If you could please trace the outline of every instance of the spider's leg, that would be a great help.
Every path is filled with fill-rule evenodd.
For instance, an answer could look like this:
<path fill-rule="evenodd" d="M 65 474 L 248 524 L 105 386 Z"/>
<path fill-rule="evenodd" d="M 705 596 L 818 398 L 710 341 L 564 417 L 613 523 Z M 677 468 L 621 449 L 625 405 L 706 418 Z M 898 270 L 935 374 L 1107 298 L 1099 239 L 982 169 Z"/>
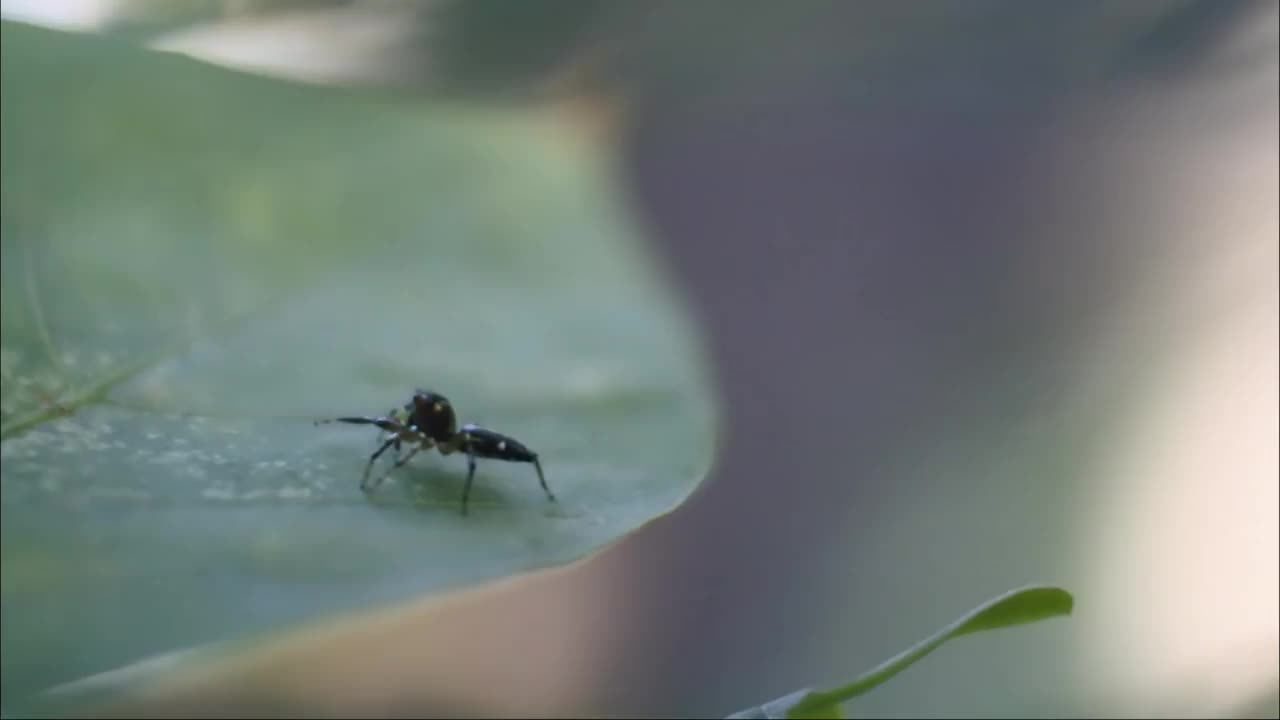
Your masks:
<path fill-rule="evenodd" d="M 375 487 L 382 482 L 388 477 L 397 469 L 404 465 L 416 455 L 421 450 L 430 446 L 429 443 L 421 443 L 410 450 L 408 454 L 398 458 L 392 467 L 385 473 L 381 477 Z M 398 442 L 398 437 L 390 442 Z"/>
<path fill-rule="evenodd" d="M 379 431 L 377 435 L 376 442 L 378 444 L 380 444 L 384 441 L 386 430 L 379 427 Z M 385 417 L 394 417 L 394 410 L 386 413 Z"/>
<path fill-rule="evenodd" d="M 352 417 L 341 417 L 329 419 L 316 420 L 313 425 L 317 425 L 339 422 L 351 424 L 367 424 L 374 425 L 384 431 L 393 432 L 398 432 L 404 427 L 401 423 L 393 419 L 384 417 L 373 417 L 356 416 Z"/>
<path fill-rule="evenodd" d="M 464 516 L 468 514 L 467 505 L 476 467 L 476 458 L 468 444 L 466 449 L 468 461 L 468 473 L 465 481 L 462 499 L 461 512 Z"/>
<path fill-rule="evenodd" d="M 401 455 L 402 445 L 401 438 L 397 436 L 393 445 L 398 459 Z M 386 430 L 380 428 L 379 431 L 376 442 L 380 443 L 384 441 Z M 385 417 L 392 418 L 396 417 L 397 409 L 393 408 L 387 412 Z"/>
<path fill-rule="evenodd" d="M 533 461 L 540 483 L 550 502 L 556 502 L 555 496 L 549 488 L 545 480 L 539 460 L 535 454 Z"/>
<path fill-rule="evenodd" d="M 361 484 L 361 489 L 366 491 L 371 489 L 368 484 L 369 474 L 377 458 L 390 447 L 399 442 L 399 435 L 397 435 L 386 442 L 376 451 L 370 456 L 362 477 Z"/>

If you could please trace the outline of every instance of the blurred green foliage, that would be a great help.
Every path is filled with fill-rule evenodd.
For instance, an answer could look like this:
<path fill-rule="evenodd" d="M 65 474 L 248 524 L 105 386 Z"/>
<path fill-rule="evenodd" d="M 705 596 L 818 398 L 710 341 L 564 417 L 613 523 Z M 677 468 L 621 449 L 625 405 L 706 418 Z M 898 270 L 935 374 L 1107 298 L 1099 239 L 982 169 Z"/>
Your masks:
<path fill-rule="evenodd" d="M 1054 587 L 1036 586 L 1013 590 L 985 603 L 933 635 L 860 677 L 846 684 L 824 691 L 798 691 L 761 706 L 733 714 L 730 718 L 802 718 L 806 720 L 821 720 L 844 717 L 842 704 L 877 687 L 918 661 L 949 640 L 967 634 L 1019 625 L 1068 614 L 1072 611 L 1074 600 L 1067 591 Z"/>

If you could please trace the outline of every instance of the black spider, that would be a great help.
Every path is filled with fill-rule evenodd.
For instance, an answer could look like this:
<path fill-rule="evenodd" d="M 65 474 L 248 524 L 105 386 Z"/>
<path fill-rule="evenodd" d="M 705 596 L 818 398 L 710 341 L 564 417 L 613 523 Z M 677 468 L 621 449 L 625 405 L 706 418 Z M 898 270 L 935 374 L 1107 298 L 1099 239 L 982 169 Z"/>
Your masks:
<path fill-rule="evenodd" d="M 458 429 L 455 412 L 449 400 L 438 393 L 419 389 L 402 409 L 395 409 L 383 417 L 343 417 L 316 421 L 316 425 L 333 422 L 374 425 L 393 435 L 370 456 L 361 481 L 361 490 L 372 491 L 396 469 L 404 465 L 421 450 L 435 448 L 444 456 L 463 451 L 468 457 L 468 472 L 463 491 L 461 513 L 467 515 L 467 503 L 478 458 L 483 458 L 532 463 L 549 501 L 555 502 L 556 498 L 547 486 L 537 454 L 515 439 L 469 423 Z M 406 455 L 398 456 L 396 464 L 372 485 L 368 484 L 370 472 L 378 457 L 393 445 L 399 455 L 402 443 L 414 446 Z"/>

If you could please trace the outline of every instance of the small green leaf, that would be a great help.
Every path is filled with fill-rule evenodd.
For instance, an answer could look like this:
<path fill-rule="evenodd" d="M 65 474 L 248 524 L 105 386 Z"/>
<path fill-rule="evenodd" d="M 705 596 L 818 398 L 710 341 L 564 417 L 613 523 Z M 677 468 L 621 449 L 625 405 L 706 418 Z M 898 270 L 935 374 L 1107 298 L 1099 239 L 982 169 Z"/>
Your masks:
<path fill-rule="evenodd" d="M 1066 591 L 1057 587 L 1035 586 L 1011 591 L 982 605 L 912 648 L 889 660 L 870 672 L 847 684 L 825 691 L 801 691 L 784 696 L 759 707 L 735 714 L 730 718 L 754 718 L 825 719 L 842 717 L 841 704 L 878 686 L 925 656 L 950 639 L 974 632 L 1002 628 L 1070 614 L 1073 608 L 1073 597 Z"/>
<path fill-rule="evenodd" d="M 845 685 L 824 691 L 811 691 L 787 711 L 787 718 L 839 717 L 839 704 L 862 694 L 885 682 L 922 658 L 950 639 L 974 632 L 1002 628 L 1069 614 L 1073 608 L 1073 598 L 1067 591 L 1055 587 L 1030 587 L 1011 591 L 986 603 L 912 648 L 891 659 L 872 671 Z"/>
<path fill-rule="evenodd" d="M 111 671 L 192 646 L 232 646 L 279 631 L 582 558 L 680 504 L 703 478 L 715 448 L 715 410 L 694 327 L 645 251 L 602 154 L 553 113 L 411 101 L 272 81 L 88 35 L 58 33 L 6 22 L 3 31 L 0 215 L 0 488 L 4 714 L 17 713 L 41 690 L 91 676 L 97 685 L 132 674 Z M 415 386 L 436 389 L 454 402 L 460 418 L 512 435 L 538 452 L 557 504 L 547 502 L 531 465 L 480 460 L 466 518 L 458 512 L 467 459 L 422 452 L 367 498 L 358 483 L 378 433 L 362 426 L 312 424 L 316 418 L 384 413 L 405 402 Z M 390 450 L 375 472 L 390 468 Z"/>
<path fill-rule="evenodd" d="M 786 718 L 797 720 L 842 720 L 844 716 L 839 703 L 827 703 L 797 710 L 795 706 L 787 710 Z"/>
<path fill-rule="evenodd" d="M 728 716 L 728 720 L 780 720 L 786 717 L 787 711 L 809 693 L 811 689 L 804 689 L 787 694 L 758 706 L 746 709 Z"/>

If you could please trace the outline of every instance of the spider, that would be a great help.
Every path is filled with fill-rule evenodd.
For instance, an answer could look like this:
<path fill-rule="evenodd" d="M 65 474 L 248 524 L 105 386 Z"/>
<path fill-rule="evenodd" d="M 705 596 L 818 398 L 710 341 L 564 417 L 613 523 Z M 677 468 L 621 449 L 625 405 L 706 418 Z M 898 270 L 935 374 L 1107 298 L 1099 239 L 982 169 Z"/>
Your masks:
<path fill-rule="evenodd" d="M 369 458 L 361 480 L 361 489 L 366 492 L 372 491 L 395 470 L 404 465 L 420 451 L 434 448 L 446 456 L 456 452 L 467 453 L 468 471 L 463 491 L 461 513 L 467 515 L 467 505 L 478 458 L 533 463 L 542 488 L 552 503 L 557 499 L 547 486 L 537 454 L 512 437 L 472 424 L 466 424 L 459 428 L 453 406 L 447 398 L 430 390 L 417 389 L 409 402 L 381 417 L 352 416 L 315 421 L 316 425 L 335 422 L 373 425 L 392 435 Z M 369 477 L 374 463 L 387 449 L 394 446 L 398 458 L 391 469 L 370 486 Z M 400 455 L 402 444 L 414 445 L 407 455 Z"/>

